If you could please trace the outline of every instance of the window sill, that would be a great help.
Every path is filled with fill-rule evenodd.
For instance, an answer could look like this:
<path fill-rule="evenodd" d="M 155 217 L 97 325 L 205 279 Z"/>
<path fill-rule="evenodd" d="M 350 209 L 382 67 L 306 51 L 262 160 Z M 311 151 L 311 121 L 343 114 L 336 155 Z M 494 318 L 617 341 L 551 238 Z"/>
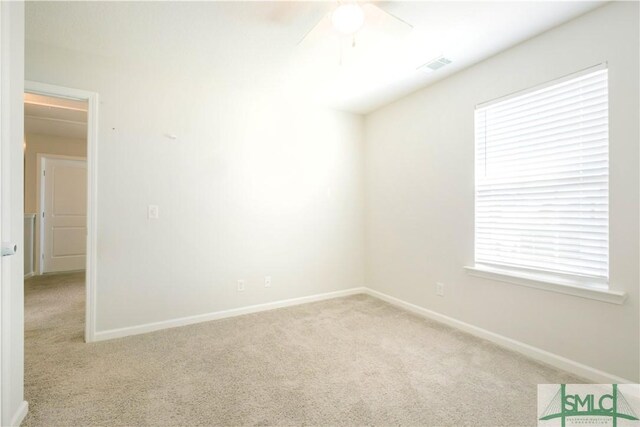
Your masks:
<path fill-rule="evenodd" d="M 464 266 L 467 273 L 472 276 L 495 280 L 539 289 L 601 301 L 614 304 L 623 304 L 626 298 L 626 292 L 584 286 L 562 279 L 555 280 L 545 276 L 520 272 L 516 272 L 483 266 Z"/>

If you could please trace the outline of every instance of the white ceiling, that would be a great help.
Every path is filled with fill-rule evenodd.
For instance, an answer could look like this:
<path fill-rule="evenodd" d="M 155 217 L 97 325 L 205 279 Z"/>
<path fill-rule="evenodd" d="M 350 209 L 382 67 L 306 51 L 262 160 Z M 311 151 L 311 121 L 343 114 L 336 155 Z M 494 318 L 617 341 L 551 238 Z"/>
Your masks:
<path fill-rule="evenodd" d="M 80 101 L 62 99 L 30 94 L 25 94 L 25 104 L 24 108 L 25 120 L 25 133 L 29 133 L 57 136 L 66 138 L 82 140 L 86 139 L 87 133 L 87 109 L 86 102 Z"/>
<path fill-rule="evenodd" d="M 215 70 L 217 79 L 275 80 L 284 78 L 295 89 L 335 108 L 360 113 L 369 112 L 599 6 L 605 2 L 558 1 L 480 2 L 421 2 L 387 1 L 372 4 L 410 24 L 413 28 L 389 20 L 376 24 L 372 15 L 356 38 L 356 48 L 351 47 L 351 40 L 341 40 L 327 28 L 315 30 L 311 37 L 300 43 L 304 36 L 336 6 L 336 2 L 27 2 L 27 39 L 64 48 L 108 57 L 147 58 L 184 63 L 192 62 L 202 66 L 205 61 Z M 440 54 L 452 60 L 452 64 L 431 74 L 416 68 Z"/>

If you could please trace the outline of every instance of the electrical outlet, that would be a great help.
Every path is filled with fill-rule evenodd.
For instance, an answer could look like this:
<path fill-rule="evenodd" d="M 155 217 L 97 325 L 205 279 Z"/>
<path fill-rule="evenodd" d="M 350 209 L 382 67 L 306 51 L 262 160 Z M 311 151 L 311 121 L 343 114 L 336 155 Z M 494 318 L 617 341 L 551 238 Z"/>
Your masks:
<path fill-rule="evenodd" d="M 242 292 L 245 290 L 245 281 L 243 280 L 238 280 L 237 283 L 237 291 Z"/>
<path fill-rule="evenodd" d="M 265 289 L 266 288 L 271 287 L 271 276 L 266 276 L 264 282 Z"/>
<path fill-rule="evenodd" d="M 156 205 L 149 205 L 148 208 L 148 219 L 158 219 L 159 217 L 159 207 Z"/>
<path fill-rule="evenodd" d="M 436 283 L 436 295 L 441 296 L 443 297 L 444 295 L 445 285 L 442 283 Z"/>

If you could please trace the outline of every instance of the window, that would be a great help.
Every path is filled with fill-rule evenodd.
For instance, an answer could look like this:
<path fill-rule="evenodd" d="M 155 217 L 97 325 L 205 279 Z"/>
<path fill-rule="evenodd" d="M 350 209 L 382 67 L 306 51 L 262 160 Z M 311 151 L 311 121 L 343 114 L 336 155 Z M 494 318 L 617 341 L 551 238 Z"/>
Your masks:
<path fill-rule="evenodd" d="M 598 66 L 536 88 L 478 106 L 475 113 L 476 173 L 475 206 L 475 265 L 504 270 L 557 277 L 584 285 L 606 288 L 608 284 L 608 76 L 606 64 Z"/>

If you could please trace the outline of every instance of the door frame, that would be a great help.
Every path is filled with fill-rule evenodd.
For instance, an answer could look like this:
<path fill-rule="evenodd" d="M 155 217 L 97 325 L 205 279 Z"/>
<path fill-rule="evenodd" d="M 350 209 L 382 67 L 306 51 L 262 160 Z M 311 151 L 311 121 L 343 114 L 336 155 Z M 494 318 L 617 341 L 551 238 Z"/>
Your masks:
<path fill-rule="evenodd" d="M 38 275 L 44 274 L 43 269 L 44 250 L 45 230 L 42 226 L 43 213 L 45 206 L 45 186 L 42 182 L 42 179 L 45 163 L 43 159 L 75 160 L 88 162 L 86 157 L 62 155 L 43 153 L 36 153 L 36 169 L 38 173 L 36 180 L 36 209 L 37 215 L 36 228 L 34 234 L 37 236 L 34 251 L 37 254 L 36 259 L 35 269 Z"/>
<path fill-rule="evenodd" d="M 97 197 L 98 179 L 97 166 L 98 144 L 98 93 L 94 92 L 26 80 L 24 90 L 27 93 L 87 101 L 88 105 L 87 120 L 87 238 L 86 265 L 86 280 L 85 342 L 95 342 L 96 320 L 97 258 Z"/>
<path fill-rule="evenodd" d="M 2 335 L 6 335 L 3 329 L 2 315 L 0 313 L 0 425 L 4 419 L 2 414 L 4 405 L 3 394 L 3 379 L 4 363 L 3 359 L 5 350 L 3 344 L 4 339 Z M 2 92 L 2 87 L 12 82 L 6 77 L 6 73 L 3 73 L 3 67 L 0 66 L 0 127 L 4 127 L 3 123 L 5 114 L 4 109 L 6 95 Z M 0 28 L 0 60 L 1 64 L 10 59 L 10 55 L 4 53 L 3 45 L 6 31 Z M 4 136 L 2 135 L 3 129 L 0 129 L 0 157 L 5 155 L 6 150 L 4 148 L 6 145 Z M 0 308 L 3 308 L 2 295 L 4 287 L 2 277 L 2 263 L 0 258 Z M 4 27 L 3 14 L 3 7 L 0 3 L 0 22 Z M 3 179 L 2 173 L 1 158 L 0 161 L 0 190 Z M 2 225 L 0 220 L 0 241 L 2 241 Z"/>

